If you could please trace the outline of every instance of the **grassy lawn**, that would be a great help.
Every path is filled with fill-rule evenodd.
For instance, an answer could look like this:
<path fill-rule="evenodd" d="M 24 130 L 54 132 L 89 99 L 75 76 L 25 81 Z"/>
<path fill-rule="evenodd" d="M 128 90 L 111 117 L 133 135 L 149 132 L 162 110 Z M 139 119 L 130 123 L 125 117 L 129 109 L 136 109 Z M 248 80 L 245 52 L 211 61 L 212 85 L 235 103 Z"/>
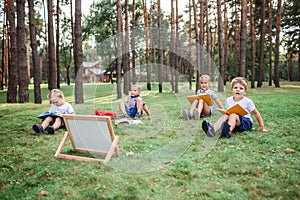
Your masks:
<path fill-rule="evenodd" d="M 99 163 L 83 162 L 54 158 L 54 154 L 64 134 L 64 130 L 60 129 L 53 135 L 44 134 L 38 135 L 33 132 L 31 128 L 33 124 L 40 123 L 36 116 L 50 108 L 49 102 L 46 100 L 47 86 L 42 87 L 43 103 L 6 104 L 6 91 L 0 91 L 0 199 L 180 199 L 300 199 L 300 147 L 300 82 L 287 83 L 282 82 L 280 88 L 269 87 L 266 82 L 262 88 L 250 89 L 247 96 L 251 98 L 262 115 L 268 132 L 257 132 L 258 124 L 254 119 L 254 130 L 233 135 L 230 139 L 207 138 L 201 129 L 202 117 L 200 121 L 183 121 L 180 111 L 190 105 L 184 97 L 194 92 L 183 89 L 177 94 L 172 93 L 166 85 L 162 94 L 157 93 L 157 86 L 153 85 L 153 91 L 148 91 L 144 89 L 142 93 L 153 114 L 151 118 L 147 116 L 143 116 L 144 125 L 114 126 L 115 134 L 120 136 L 119 146 L 121 153 L 120 158 L 114 158 L 106 165 Z M 77 114 L 92 114 L 96 109 L 117 112 L 117 103 L 115 91 L 115 85 L 106 84 L 84 86 L 85 104 L 74 104 L 73 86 L 61 85 L 67 101 L 73 104 Z M 218 94 L 222 102 L 231 94 L 227 85 L 226 94 Z M 69 142 L 62 152 L 71 153 L 71 147 Z M 213 122 L 220 116 L 217 114 L 207 119 Z M 125 156 L 128 151 L 133 151 L 134 155 L 129 157 Z M 30 92 L 31 102 L 33 102 L 33 88 Z"/>

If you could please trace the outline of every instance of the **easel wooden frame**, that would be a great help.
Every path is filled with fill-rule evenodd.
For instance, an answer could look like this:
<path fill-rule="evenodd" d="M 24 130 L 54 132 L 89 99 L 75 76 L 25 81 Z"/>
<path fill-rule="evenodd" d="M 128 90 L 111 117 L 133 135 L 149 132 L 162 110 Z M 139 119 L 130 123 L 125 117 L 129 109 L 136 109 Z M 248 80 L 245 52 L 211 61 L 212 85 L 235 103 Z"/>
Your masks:
<path fill-rule="evenodd" d="M 114 135 L 114 130 L 112 125 L 111 118 L 106 116 L 84 115 L 64 115 L 63 117 L 65 125 L 67 130 L 64 135 L 54 156 L 57 158 L 61 158 L 82 161 L 86 161 L 101 162 L 106 163 L 110 160 L 113 155 L 119 157 L 119 148 L 117 144 L 120 137 Z M 73 149 L 75 152 L 95 154 L 100 155 L 104 155 L 106 159 L 93 158 L 82 156 L 65 154 L 61 153 L 62 149 L 66 142 L 68 138 L 70 139 Z"/>

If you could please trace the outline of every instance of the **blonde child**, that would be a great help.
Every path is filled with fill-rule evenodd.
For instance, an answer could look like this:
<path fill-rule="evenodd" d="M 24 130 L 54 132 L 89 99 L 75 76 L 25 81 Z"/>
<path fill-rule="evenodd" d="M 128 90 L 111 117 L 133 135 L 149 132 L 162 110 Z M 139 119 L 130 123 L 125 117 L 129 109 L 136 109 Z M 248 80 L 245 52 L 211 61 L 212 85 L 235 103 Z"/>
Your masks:
<path fill-rule="evenodd" d="M 151 113 L 146 104 L 143 98 L 140 96 L 141 92 L 141 87 L 137 85 L 133 85 L 131 88 L 130 93 L 127 100 L 127 104 L 126 106 L 124 102 L 120 102 L 119 104 L 119 108 L 122 113 L 124 116 L 128 116 L 132 118 L 136 117 L 139 118 L 141 117 L 143 113 L 142 114 L 143 109 L 149 116 Z"/>
<path fill-rule="evenodd" d="M 248 88 L 248 82 L 246 78 L 242 77 L 235 77 L 231 82 L 231 91 L 233 96 L 227 98 L 226 103 L 226 107 L 228 108 L 238 103 L 249 113 L 247 115 L 241 116 L 237 114 L 233 113 L 228 116 L 223 108 L 218 110 L 223 114 L 217 121 L 213 127 L 208 121 L 203 121 L 202 128 L 208 137 L 212 137 L 215 136 L 215 132 L 221 128 L 220 138 L 231 138 L 231 131 L 237 131 L 241 132 L 253 129 L 252 128 L 253 121 L 251 117 L 250 113 L 253 113 L 259 125 L 259 130 L 263 131 L 267 131 L 264 126 L 263 120 L 259 112 L 256 108 L 252 100 L 246 97 L 245 96 L 247 92 Z"/>
<path fill-rule="evenodd" d="M 214 113 L 214 109 L 213 105 L 209 105 L 202 99 L 198 99 L 200 100 L 194 100 L 192 103 L 189 111 L 186 109 L 183 110 L 183 116 L 186 120 L 190 120 L 194 117 L 195 120 L 199 120 L 200 118 L 200 116 L 209 116 L 213 114 Z M 215 93 L 215 92 L 210 89 L 210 76 L 206 75 L 202 75 L 199 79 L 200 88 L 196 93 L 196 95 L 203 94 L 209 94 L 214 101 L 218 106 L 221 110 L 222 109 L 224 108 L 222 104 Z"/>
<path fill-rule="evenodd" d="M 60 117 L 48 116 L 44 119 L 43 120 L 41 125 L 33 124 L 32 129 L 37 133 L 43 133 L 46 128 L 49 134 L 54 134 L 55 131 L 59 128 L 64 126 L 62 115 L 65 114 L 74 114 L 74 110 L 72 106 L 72 105 L 67 102 L 65 102 L 64 95 L 62 91 L 58 89 L 54 89 L 52 90 L 51 90 L 47 97 L 50 101 L 51 105 L 49 112 L 50 113 L 54 113 L 57 115 L 62 116 Z"/>

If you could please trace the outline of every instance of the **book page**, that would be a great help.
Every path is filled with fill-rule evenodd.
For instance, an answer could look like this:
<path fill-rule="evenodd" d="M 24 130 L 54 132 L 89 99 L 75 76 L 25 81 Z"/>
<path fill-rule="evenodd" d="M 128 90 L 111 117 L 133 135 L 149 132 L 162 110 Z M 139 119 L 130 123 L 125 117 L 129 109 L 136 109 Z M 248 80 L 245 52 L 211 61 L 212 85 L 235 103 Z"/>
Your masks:
<path fill-rule="evenodd" d="M 141 120 L 137 120 L 125 118 L 123 118 L 115 120 L 115 124 L 118 125 L 125 124 L 129 125 L 136 124 L 142 124 L 142 121 Z"/>

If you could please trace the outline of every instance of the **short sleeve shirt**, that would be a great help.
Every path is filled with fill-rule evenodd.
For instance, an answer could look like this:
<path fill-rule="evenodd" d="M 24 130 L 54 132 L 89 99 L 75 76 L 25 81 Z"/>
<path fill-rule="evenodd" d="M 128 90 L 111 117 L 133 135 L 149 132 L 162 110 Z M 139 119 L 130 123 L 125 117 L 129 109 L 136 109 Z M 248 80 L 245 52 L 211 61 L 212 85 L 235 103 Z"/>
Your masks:
<path fill-rule="evenodd" d="M 141 98 L 143 102 L 143 106 L 145 103 L 144 99 L 140 96 L 141 95 L 135 96 L 133 97 L 129 95 L 127 100 L 128 104 L 128 108 L 134 108 L 136 106 L 136 102 L 137 98 Z"/>
<path fill-rule="evenodd" d="M 216 99 L 217 97 L 216 93 L 214 91 L 210 90 L 210 89 L 205 91 L 205 90 L 200 89 L 200 91 L 199 89 L 196 93 L 196 95 L 201 94 L 209 94 L 210 95 L 212 99 Z"/>
<path fill-rule="evenodd" d="M 251 114 L 250 113 L 254 111 L 255 107 L 255 106 L 252 100 L 246 97 L 245 96 L 242 100 L 238 101 L 234 101 L 233 96 L 229 97 L 228 96 L 226 103 L 226 108 L 231 108 L 229 107 L 236 105 L 234 104 L 238 104 L 244 108 L 248 113 L 243 117 L 247 117 L 251 119 L 252 122 Z"/>
<path fill-rule="evenodd" d="M 67 102 L 64 102 L 64 104 L 60 106 L 55 106 L 57 105 L 51 104 L 51 106 L 49 112 L 53 113 L 58 112 L 65 114 L 67 114 L 74 113 L 74 109 L 73 109 L 72 105 Z"/>

